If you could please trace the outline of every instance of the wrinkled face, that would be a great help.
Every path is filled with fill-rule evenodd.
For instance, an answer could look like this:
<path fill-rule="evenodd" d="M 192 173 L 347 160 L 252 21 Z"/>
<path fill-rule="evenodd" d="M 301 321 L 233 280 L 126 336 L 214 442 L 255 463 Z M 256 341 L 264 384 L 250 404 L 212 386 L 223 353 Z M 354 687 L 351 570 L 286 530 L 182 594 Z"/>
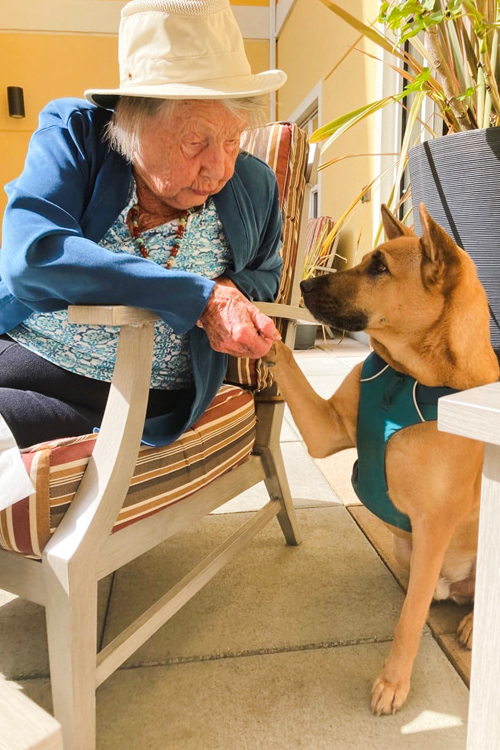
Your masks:
<path fill-rule="evenodd" d="M 305 305 L 319 322 L 348 331 L 367 330 L 371 335 L 383 330 L 399 333 L 420 330 L 431 325 L 441 315 L 446 299 L 435 285 L 426 282 L 424 272 L 426 261 L 417 237 L 402 237 L 381 245 L 364 257 L 361 263 L 348 271 L 330 274 L 302 282 L 301 287 Z"/>
<path fill-rule="evenodd" d="M 147 121 L 142 129 L 137 150 L 133 157 L 134 168 L 152 192 L 167 205 L 180 210 L 202 205 L 210 195 L 218 193 L 232 176 L 239 151 L 240 137 L 247 123 L 240 117 L 230 112 L 221 104 L 212 100 L 179 101 L 170 112 L 162 112 Z"/>

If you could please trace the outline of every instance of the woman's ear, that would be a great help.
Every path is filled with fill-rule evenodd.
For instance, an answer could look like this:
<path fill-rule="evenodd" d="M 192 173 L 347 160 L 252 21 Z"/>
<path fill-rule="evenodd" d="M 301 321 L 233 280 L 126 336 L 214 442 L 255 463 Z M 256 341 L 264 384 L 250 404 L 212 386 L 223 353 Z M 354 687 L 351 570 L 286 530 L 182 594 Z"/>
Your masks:
<path fill-rule="evenodd" d="M 409 228 L 401 222 L 391 213 L 386 205 L 382 204 L 381 209 L 383 226 L 384 226 L 386 236 L 388 240 L 392 240 L 402 236 L 415 236 L 413 230 Z"/>

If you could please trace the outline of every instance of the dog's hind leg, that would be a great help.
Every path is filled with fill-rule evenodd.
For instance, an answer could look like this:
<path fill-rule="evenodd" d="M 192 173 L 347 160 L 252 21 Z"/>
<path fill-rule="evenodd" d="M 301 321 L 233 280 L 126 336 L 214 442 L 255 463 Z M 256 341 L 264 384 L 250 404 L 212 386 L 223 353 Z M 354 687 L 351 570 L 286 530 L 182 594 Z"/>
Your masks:
<path fill-rule="evenodd" d="M 445 553 L 452 535 L 452 530 L 444 528 L 444 524 L 437 527 L 435 523 L 421 523 L 413 526 L 412 535 L 413 542 L 409 585 L 399 621 L 397 625 L 391 650 L 381 673 L 375 681 L 372 688 L 371 709 L 377 715 L 395 713 L 404 703 L 408 695 L 413 664 L 419 649 L 421 634 L 438 580 Z"/>

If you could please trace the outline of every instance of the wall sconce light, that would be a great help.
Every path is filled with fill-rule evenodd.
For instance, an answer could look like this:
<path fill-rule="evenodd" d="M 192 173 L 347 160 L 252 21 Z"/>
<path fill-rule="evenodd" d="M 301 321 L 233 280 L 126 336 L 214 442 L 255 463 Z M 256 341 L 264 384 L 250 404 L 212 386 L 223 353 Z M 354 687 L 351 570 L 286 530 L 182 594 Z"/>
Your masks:
<path fill-rule="evenodd" d="M 25 117 L 24 96 L 22 87 L 12 86 L 7 87 L 8 105 L 9 116 L 17 119 Z"/>

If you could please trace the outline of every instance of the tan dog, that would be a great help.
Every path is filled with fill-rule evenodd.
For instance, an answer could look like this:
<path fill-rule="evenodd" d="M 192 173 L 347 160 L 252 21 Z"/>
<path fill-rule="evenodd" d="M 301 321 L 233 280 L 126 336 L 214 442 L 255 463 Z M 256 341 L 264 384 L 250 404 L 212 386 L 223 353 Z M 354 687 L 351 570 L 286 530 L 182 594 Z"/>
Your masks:
<path fill-rule="evenodd" d="M 382 213 L 388 241 L 371 252 L 354 268 L 301 283 L 305 304 L 319 322 L 348 331 L 367 331 L 373 349 L 393 369 L 410 376 L 424 386 L 447 386 L 460 391 L 499 380 L 499 366 L 489 340 L 489 314 L 486 296 L 469 256 L 433 221 L 422 205 L 419 209 L 424 233 L 421 239 L 391 215 L 384 205 Z M 418 651 L 422 629 L 432 598 L 453 598 L 460 602 L 473 597 L 483 445 L 476 441 L 438 432 L 436 420 L 422 422 L 398 431 L 388 442 L 385 463 L 388 494 L 395 507 L 410 518 L 412 535 L 389 525 L 395 536 L 400 562 L 410 564 L 409 586 L 389 656 L 372 689 L 371 709 L 378 715 L 396 712 L 407 698 L 413 664 Z M 356 366 L 329 401 L 315 393 L 295 362 L 291 351 L 281 344 L 275 344 L 267 358 L 308 449 L 313 457 L 324 457 L 356 445 L 361 365 Z M 458 633 L 463 644 L 471 646 L 472 613 L 462 620 Z"/>

